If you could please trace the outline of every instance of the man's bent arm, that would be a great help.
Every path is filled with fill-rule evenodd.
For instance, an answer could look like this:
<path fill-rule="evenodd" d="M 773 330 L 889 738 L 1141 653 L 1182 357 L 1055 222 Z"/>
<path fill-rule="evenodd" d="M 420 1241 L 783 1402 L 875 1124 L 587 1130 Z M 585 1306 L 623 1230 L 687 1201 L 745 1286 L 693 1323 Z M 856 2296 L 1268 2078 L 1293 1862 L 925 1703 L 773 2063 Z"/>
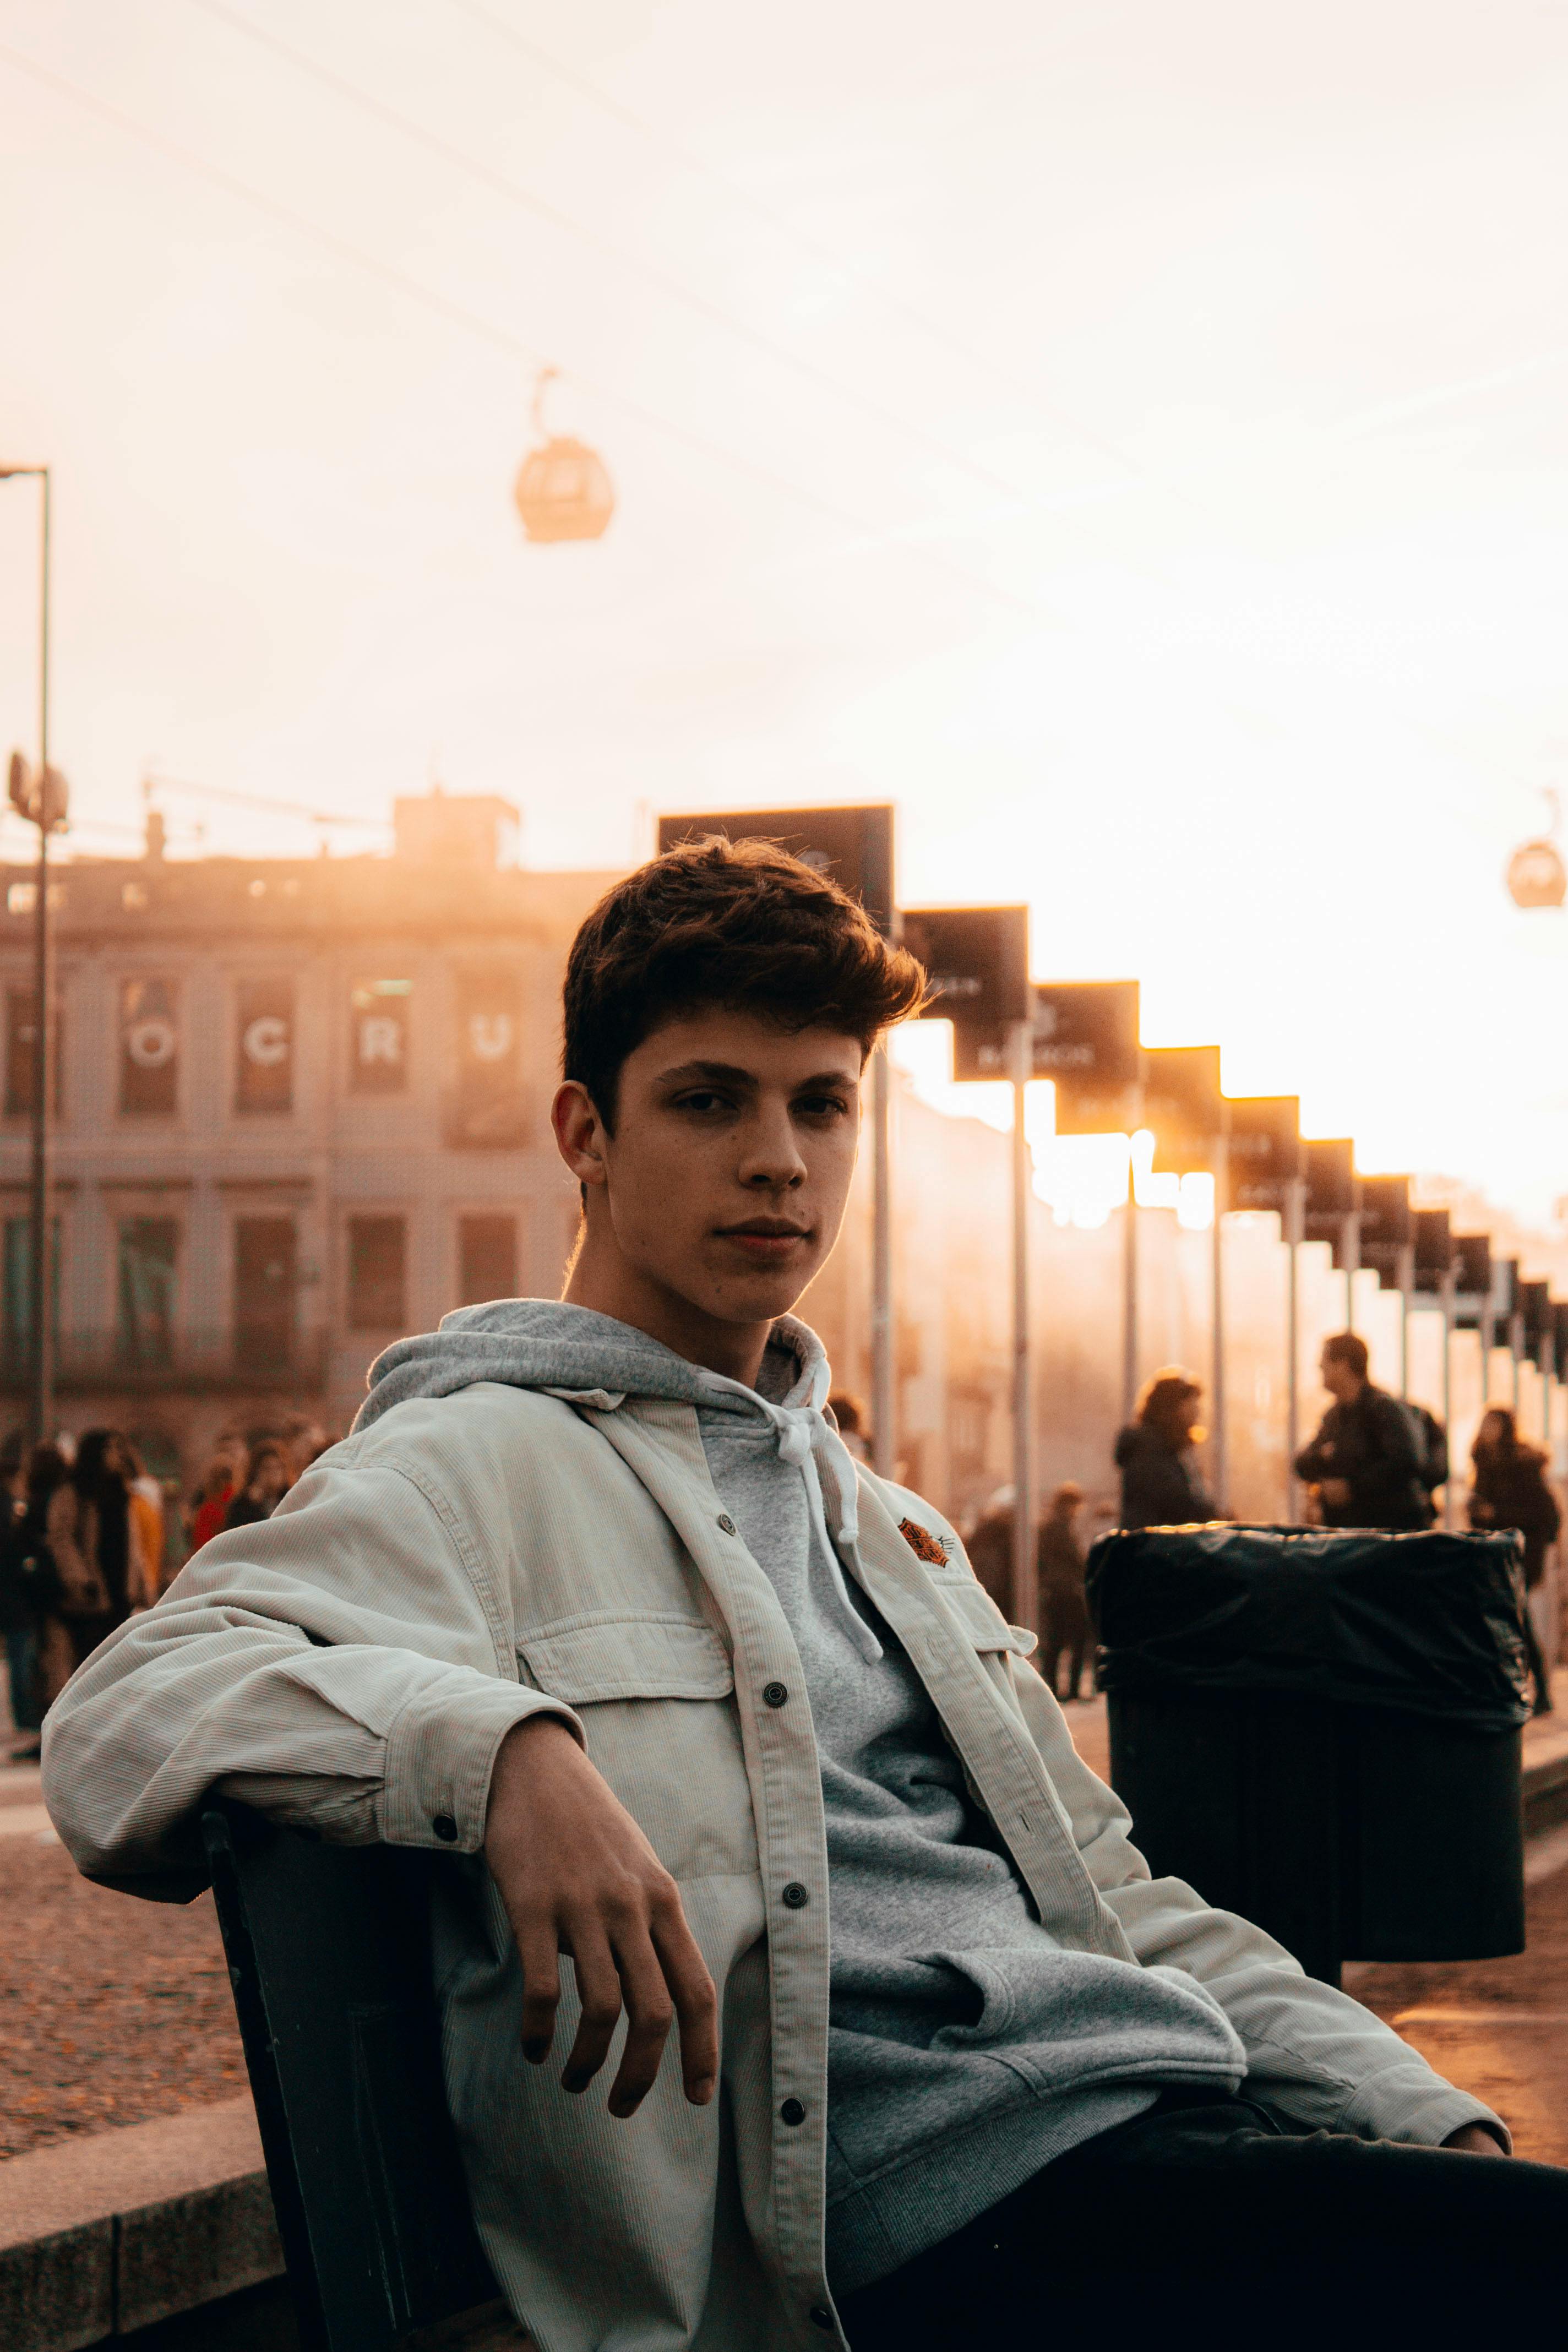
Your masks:
<path fill-rule="evenodd" d="M 510 1626 L 496 1621 L 502 1600 L 478 1592 L 444 1522 L 416 1483 L 392 1465 L 347 1464 L 311 1473 L 270 1520 L 217 1538 L 188 1564 L 156 1609 L 131 1620 L 94 1654 L 48 1714 L 44 1742 L 44 1798 L 72 1856 L 85 1874 L 185 1899 L 205 1882 L 195 1815 L 215 1785 L 335 1842 L 409 1844 L 474 1853 L 482 1845 L 493 1760 L 509 1729 L 535 1712 L 552 1712 L 576 1727 L 571 1711 L 508 1677 Z"/>

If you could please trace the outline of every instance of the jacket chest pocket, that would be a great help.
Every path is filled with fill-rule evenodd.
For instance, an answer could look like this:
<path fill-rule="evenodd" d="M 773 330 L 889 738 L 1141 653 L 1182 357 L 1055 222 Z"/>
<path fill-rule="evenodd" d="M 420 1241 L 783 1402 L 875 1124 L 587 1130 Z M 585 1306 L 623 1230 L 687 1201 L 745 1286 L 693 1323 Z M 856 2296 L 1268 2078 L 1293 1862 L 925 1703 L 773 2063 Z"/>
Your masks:
<path fill-rule="evenodd" d="M 758 1857 L 730 1655 L 717 1633 L 702 1620 L 671 1613 L 631 1616 L 586 1612 L 521 1633 L 516 1643 L 521 1681 L 571 1705 L 582 1721 L 591 1759 L 641 1827 L 663 1864 L 679 1880 L 757 1873 Z"/>

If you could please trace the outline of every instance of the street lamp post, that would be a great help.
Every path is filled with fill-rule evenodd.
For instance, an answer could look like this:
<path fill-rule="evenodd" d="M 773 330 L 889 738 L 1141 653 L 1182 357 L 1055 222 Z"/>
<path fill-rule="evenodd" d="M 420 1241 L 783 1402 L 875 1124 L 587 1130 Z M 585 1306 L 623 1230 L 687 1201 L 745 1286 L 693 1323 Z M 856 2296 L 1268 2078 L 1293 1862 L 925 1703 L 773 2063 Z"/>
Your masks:
<path fill-rule="evenodd" d="M 51 832 L 65 821 L 65 782 L 49 765 L 50 471 L 47 466 L 0 466 L 0 479 L 36 478 L 41 489 L 38 712 L 38 763 L 34 774 L 20 755 L 13 756 L 10 771 L 10 798 L 19 812 L 38 826 L 34 911 L 34 1022 L 29 1281 L 31 1426 L 36 1442 L 46 1441 L 53 1416 L 54 1366 L 49 1246 L 50 942 L 48 922 L 48 844 Z"/>

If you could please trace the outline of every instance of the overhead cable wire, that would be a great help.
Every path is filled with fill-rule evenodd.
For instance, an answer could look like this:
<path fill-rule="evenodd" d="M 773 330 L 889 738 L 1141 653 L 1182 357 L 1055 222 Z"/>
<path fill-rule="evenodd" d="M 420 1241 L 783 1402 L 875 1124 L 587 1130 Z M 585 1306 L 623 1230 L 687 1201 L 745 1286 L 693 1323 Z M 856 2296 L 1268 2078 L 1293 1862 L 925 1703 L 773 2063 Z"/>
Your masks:
<path fill-rule="evenodd" d="M 701 160 L 681 142 L 503 19 L 480 0 L 448 0 L 448 5 L 483 26 L 550 75 L 653 145 L 668 152 L 688 173 L 711 185 L 731 204 L 742 206 L 805 254 L 872 297 L 886 310 L 992 382 L 1001 383 L 1083 445 L 1113 460 L 1143 486 L 1189 505 L 1195 504 L 1184 490 L 1159 478 L 1121 446 L 1060 406 L 1037 386 L 971 347 L 950 329 L 803 229 L 755 194 Z"/>
<path fill-rule="evenodd" d="M 0 62 L 79 105 L 136 141 L 308 240 L 312 241 L 534 371 L 548 363 L 544 354 L 510 330 L 367 251 L 306 214 L 263 192 L 8 44 L 0 41 Z M 755 458 L 725 446 L 571 368 L 556 368 L 560 378 L 643 427 L 768 488 L 850 533 L 855 541 L 871 549 L 898 545 L 903 552 L 1001 607 L 1032 621 L 1064 628 L 1064 618 L 1038 600 L 1020 594 L 951 559 L 905 530 L 889 532 Z"/>
<path fill-rule="evenodd" d="M 1050 510 L 1054 501 L 1026 489 L 921 425 L 810 360 L 678 277 L 641 257 L 363 89 L 357 83 L 219 0 L 188 0 L 188 5 L 271 53 L 338 98 L 556 230 L 590 248 L 623 271 L 646 280 L 672 300 L 889 430 L 899 434 L 1021 509 L 1033 506 Z"/>

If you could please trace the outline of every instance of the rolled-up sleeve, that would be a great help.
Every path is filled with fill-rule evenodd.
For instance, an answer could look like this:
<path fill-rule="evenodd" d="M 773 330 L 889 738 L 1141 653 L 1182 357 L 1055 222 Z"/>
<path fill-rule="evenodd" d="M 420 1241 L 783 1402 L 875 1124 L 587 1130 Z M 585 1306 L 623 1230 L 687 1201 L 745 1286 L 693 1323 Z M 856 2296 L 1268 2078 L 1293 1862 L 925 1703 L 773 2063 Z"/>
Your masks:
<path fill-rule="evenodd" d="M 313 1470 L 269 1520 L 218 1536 L 189 1562 L 153 1609 L 127 1622 L 80 1668 L 48 1714 L 44 1735 L 43 1796 L 63 1841 L 85 1875 L 151 1894 L 186 1897 L 205 1881 L 197 1817 L 203 1798 L 215 1787 L 336 1843 L 411 1844 L 473 1853 L 482 1842 L 494 1755 L 513 1726 L 543 1710 L 581 1729 L 568 1707 L 517 1683 L 506 1594 L 479 1588 L 449 1525 L 419 1482 L 392 1464 L 350 1462 Z"/>

